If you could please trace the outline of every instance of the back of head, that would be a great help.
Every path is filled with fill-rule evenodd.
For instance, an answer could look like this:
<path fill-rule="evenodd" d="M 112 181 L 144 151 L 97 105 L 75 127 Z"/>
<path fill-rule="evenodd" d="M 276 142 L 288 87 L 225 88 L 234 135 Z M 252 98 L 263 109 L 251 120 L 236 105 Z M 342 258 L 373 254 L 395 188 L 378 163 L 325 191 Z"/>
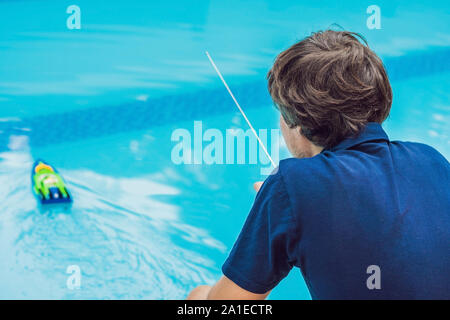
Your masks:
<path fill-rule="evenodd" d="M 347 137 L 357 133 L 367 122 L 375 122 L 382 123 L 388 116 L 392 102 L 392 90 L 385 70 L 382 61 L 368 46 L 364 39 L 356 33 L 345 31 L 336 31 L 328 30 L 315 33 L 292 46 L 278 55 L 274 64 L 268 75 L 268 83 L 270 94 L 289 127 L 300 126 L 303 135 L 315 144 L 326 148 L 331 147 Z M 360 42 L 358 37 L 365 42 Z"/>

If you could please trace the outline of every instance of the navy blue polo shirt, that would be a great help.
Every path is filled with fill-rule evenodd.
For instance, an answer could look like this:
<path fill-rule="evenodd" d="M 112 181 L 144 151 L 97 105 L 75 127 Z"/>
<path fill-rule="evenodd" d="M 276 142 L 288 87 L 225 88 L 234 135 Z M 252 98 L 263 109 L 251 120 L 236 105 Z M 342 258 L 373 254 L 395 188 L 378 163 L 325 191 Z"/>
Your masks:
<path fill-rule="evenodd" d="M 295 266 L 300 269 L 313 299 L 450 299 L 450 166 L 448 161 L 432 147 L 418 143 L 390 141 L 379 123 L 370 123 L 355 137 L 351 137 L 311 158 L 282 160 L 276 172 L 268 177 L 259 191 L 243 228 L 222 269 L 224 275 L 241 287 L 255 293 L 264 293 L 274 288 Z"/>

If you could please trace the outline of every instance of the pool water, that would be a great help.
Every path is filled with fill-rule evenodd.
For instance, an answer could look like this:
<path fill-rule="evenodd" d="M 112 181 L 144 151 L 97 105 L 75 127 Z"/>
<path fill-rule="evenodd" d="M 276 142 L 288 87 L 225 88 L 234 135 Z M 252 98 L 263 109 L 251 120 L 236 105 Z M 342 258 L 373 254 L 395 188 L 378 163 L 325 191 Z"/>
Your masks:
<path fill-rule="evenodd" d="M 248 128 L 203 52 L 209 51 L 256 129 L 278 129 L 278 116 L 266 91 L 265 75 L 278 52 L 313 31 L 326 28 L 336 23 L 347 29 L 362 33 L 386 64 L 394 93 L 392 113 L 384 125 L 391 139 L 419 141 L 432 145 L 449 159 L 450 153 L 450 6 L 447 1 L 436 1 L 431 4 L 421 1 L 380 1 L 382 29 L 370 31 L 366 25 L 368 3 L 353 1 L 294 2 L 290 1 L 197 1 L 147 2 L 135 0 L 121 1 L 76 1 L 81 10 L 81 30 L 70 30 L 66 28 L 67 4 L 56 1 L 19 1 L 0 1 L 0 298 L 51 299 L 183 299 L 195 285 L 215 282 L 221 275 L 220 269 L 239 232 L 254 199 L 253 182 L 264 179 L 261 170 L 262 164 L 222 164 L 176 165 L 170 155 L 175 144 L 171 139 L 174 130 L 184 128 L 193 133 L 194 121 L 202 121 L 204 129 L 213 128 L 225 133 L 228 128 Z M 72 208 L 40 208 L 31 192 L 30 171 L 35 158 L 43 158 L 56 167 L 64 177 L 74 198 Z M 299 270 L 294 269 L 270 295 L 269 299 L 310 299 L 309 293 Z M 79 289 L 71 289 L 67 283 L 67 267 L 78 265 L 82 275 Z M 281 144 L 280 159 L 289 156 L 285 146 Z"/>

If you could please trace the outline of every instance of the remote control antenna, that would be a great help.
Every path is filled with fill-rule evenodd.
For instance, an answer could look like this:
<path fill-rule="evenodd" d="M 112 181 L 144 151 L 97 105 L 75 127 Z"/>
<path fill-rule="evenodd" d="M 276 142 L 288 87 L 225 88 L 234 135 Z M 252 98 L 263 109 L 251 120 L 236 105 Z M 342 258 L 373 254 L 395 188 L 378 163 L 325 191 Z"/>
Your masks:
<path fill-rule="evenodd" d="M 205 52 L 213 67 L 223 83 L 234 102 L 249 126 L 253 133 L 256 137 L 261 147 L 271 162 L 272 165 L 275 169 L 276 165 L 271 157 L 263 143 L 257 134 L 255 130 L 250 122 L 230 89 L 216 65 L 208 52 L 207 51 Z"/>

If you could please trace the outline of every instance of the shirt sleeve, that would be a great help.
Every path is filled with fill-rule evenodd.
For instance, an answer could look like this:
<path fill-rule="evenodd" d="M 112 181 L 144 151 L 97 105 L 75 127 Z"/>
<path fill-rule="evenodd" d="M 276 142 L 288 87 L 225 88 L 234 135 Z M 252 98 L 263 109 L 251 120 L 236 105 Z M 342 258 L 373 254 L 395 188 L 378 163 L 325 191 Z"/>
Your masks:
<path fill-rule="evenodd" d="M 223 274 L 243 289 L 255 293 L 262 294 L 274 288 L 289 272 L 296 263 L 296 249 L 298 245 L 298 235 L 288 195 L 279 169 L 278 171 L 267 178 L 257 195 L 253 206 L 241 231 L 239 236 L 222 268 Z"/>

